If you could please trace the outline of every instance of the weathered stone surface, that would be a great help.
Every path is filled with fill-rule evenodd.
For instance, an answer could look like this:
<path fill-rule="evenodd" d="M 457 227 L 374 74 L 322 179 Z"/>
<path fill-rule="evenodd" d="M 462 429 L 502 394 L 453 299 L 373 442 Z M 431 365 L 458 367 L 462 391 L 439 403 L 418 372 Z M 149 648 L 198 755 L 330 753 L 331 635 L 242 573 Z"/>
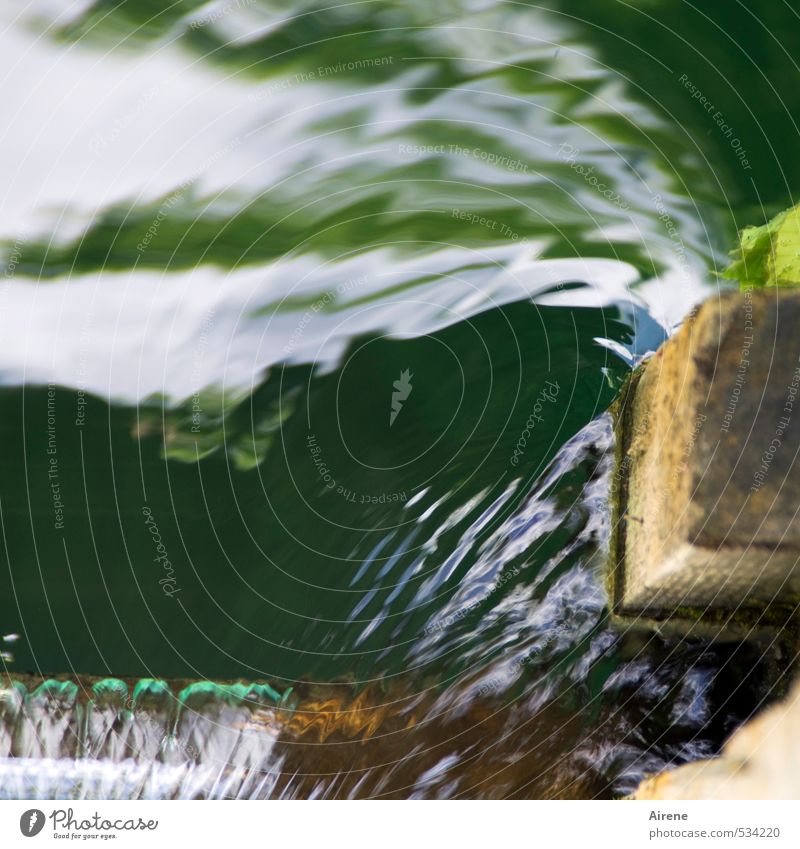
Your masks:
<path fill-rule="evenodd" d="M 706 302 L 633 377 L 618 406 L 618 456 L 612 484 L 613 522 L 610 585 L 615 613 L 625 616 L 684 616 L 690 619 L 719 617 L 720 613 L 752 611 L 766 621 L 764 610 L 790 612 L 800 598 L 800 318 L 800 291 L 773 289 L 726 293 Z"/>
<path fill-rule="evenodd" d="M 645 780 L 639 787 L 633 798 L 644 800 L 741 799 L 800 799 L 800 770 L 796 769 L 800 758 L 800 682 L 798 682 L 786 700 L 768 709 L 736 731 L 726 744 L 719 758 L 692 763 Z"/>

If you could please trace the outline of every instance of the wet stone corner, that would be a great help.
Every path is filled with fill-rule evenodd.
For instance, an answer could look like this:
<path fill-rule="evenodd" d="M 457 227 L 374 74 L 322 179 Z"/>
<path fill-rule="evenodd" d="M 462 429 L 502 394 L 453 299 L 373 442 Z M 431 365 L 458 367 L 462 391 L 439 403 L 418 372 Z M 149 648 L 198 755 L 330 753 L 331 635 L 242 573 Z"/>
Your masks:
<path fill-rule="evenodd" d="M 617 433 L 617 453 L 611 489 L 613 527 L 609 566 L 609 587 L 614 613 L 625 618 L 753 625 L 781 624 L 794 613 L 800 594 L 800 291 L 771 288 L 726 292 L 710 298 L 689 317 L 678 332 L 632 375 L 614 410 Z"/>

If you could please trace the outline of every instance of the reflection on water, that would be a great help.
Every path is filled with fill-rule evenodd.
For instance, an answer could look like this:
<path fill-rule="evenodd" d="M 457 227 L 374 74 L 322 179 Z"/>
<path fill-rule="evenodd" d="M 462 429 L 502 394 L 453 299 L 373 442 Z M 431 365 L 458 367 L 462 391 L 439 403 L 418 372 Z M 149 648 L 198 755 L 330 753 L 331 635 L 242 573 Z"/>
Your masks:
<path fill-rule="evenodd" d="M 23 638 L 14 648 L 17 668 L 181 677 L 262 677 L 324 681 L 343 675 L 364 682 L 411 672 L 453 677 L 490 660 L 519 628 L 537 633 L 537 606 L 552 604 L 545 592 L 572 568 L 586 574 L 598 531 L 580 536 L 600 520 L 601 493 L 592 512 L 580 507 L 589 475 L 580 464 L 564 474 L 563 463 L 576 463 L 571 438 L 609 405 L 628 366 L 597 338 L 630 345 L 631 333 L 616 310 L 537 307 L 525 302 L 485 312 L 429 335 L 401 340 L 368 336 L 354 339 L 340 367 L 328 372 L 297 365 L 274 370 L 253 393 L 225 411 L 226 398 L 192 398 L 179 408 L 113 406 L 65 388 L 0 389 L 5 417 L 0 427 L 9 458 L 0 487 L 13 585 L 22 610 L 7 620 Z M 394 423 L 391 418 L 393 387 L 404 371 L 411 374 L 410 393 Z M 588 593 L 597 617 L 603 607 L 598 579 L 585 576 L 580 583 Z M 34 628 L 24 629 L 45 592 L 47 611 Z M 581 637 L 577 617 L 574 630 L 549 650 Z M 605 457 L 607 435 L 594 450 Z"/>
<path fill-rule="evenodd" d="M 701 77 L 686 47 L 667 57 L 638 10 L 614 14 L 613 36 L 630 46 L 623 56 L 607 30 L 572 16 L 571 4 L 367 2 L 326 9 L 300 3 L 27 3 L 15 0 L 0 42 L 11 68 L 2 88 L 10 128 L 0 140 L 2 158 L 13 163 L 0 225 L 5 274 L 0 281 L 0 423 L 5 457 L 0 496 L 8 587 L 0 596 L 1 630 L 21 635 L 2 660 L 24 685 L 3 690 L 0 771 L 6 795 L 283 796 L 591 796 L 625 792 L 644 771 L 715 751 L 724 734 L 756 704 L 762 673 L 744 647 L 676 646 L 614 630 L 608 622 L 600 573 L 607 526 L 610 425 L 604 413 L 633 361 L 655 347 L 710 286 L 707 270 L 756 200 L 728 139 L 712 137 L 677 74 Z M 148 709 L 126 704 L 127 684 L 40 685 L 22 675 L 174 679 L 138 693 Z M 238 691 L 186 690 L 189 679 L 267 681 L 294 700 L 271 704 Z M 708 82 L 730 122 L 751 126 L 743 107 Z M 760 197 L 766 207 L 788 205 L 772 171 Z M 650 5 L 679 27 L 672 0 Z M 749 134 L 753 163 L 767 143 Z"/>

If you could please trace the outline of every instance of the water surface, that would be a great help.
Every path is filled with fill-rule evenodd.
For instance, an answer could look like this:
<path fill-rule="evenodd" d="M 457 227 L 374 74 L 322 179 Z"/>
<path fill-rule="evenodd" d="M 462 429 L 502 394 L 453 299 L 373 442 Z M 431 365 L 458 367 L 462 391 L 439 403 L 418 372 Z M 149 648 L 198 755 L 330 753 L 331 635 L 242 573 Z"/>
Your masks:
<path fill-rule="evenodd" d="M 0 752 L 9 796 L 70 794 L 185 795 L 603 796 L 628 792 L 644 772 L 710 754 L 759 701 L 768 672 L 755 647 L 671 643 L 611 626 L 602 583 L 612 436 L 606 410 L 636 359 L 659 345 L 692 306 L 717 287 L 713 274 L 738 229 L 788 205 L 794 173 L 794 11 L 781 4 L 653 3 L 365 2 L 334 6 L 294 3 L 54 3 L 5 6 L 3 94 L 7 116 L 0 152 L 10 166 L 0 216 L 5 274 L 0 282 L 3 571 L 0 630 L 10 635 L 3 661 L 11 675 L 265 681 L 301 700 L 241 762 L 212 742 L 230 720 L 217 719 L 189 758 L 185 728 L 164 724 L 155 743 L 98 755 L 77 725 L 47 726 Z M 319 716 L 351 715 L 353 700 L 375 720 L 317 736 Z M 21 701 L 36 715 L 53 695 L 34 678 Z M 92 692 L 82 685 L 54 714 L 78 718 Z M 253 771 L 222 786 L 214 776 L 243 762 Z M 698 89 L 725 119 L 715 119 L 692 94 Z M 187 769 L 211 774 L 188 790 Z"/>

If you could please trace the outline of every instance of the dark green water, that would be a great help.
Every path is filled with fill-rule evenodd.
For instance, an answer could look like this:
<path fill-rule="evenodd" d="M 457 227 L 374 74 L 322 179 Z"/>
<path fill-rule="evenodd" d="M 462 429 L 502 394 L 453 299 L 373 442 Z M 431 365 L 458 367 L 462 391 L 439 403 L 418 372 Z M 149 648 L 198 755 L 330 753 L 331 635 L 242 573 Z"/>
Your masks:
<path fill-rule="evenodd" d="M 799 19 L 792 3 L 647 3 L 366 2 L 327 7 L 301 3 L 96 2 L 10 5 L 2 42 L 6 123 L 0 144 L 6 174 L 0 229 L 6 273 L 0 280 L 1 574 L 0 631 L 20 637 L 6 646 L 9 672 L 273 680 L 283 686 L 339 680 L 415 693 L 429 687 L 466 706 L 489 696 L 511 706 L 532 741 L 531 715 L 543 706 L 574 724 L 570 737 L 546 736 L 552 760 L 575 766 L 580 735 L 592 738 L 594 755 L 579 754 L 593 794 L 623 792 L 647 769 L 713 751 L 761 697 L 753 648 L 668 645 L 609 627 L 600 570 L 607 532 L 608 422 L 602 416 L 636 357 L 655 347 L 689 309 L 717 285 L 712 273 L 743 225 L 760 222 L 791 203 L 796 177 Z M 445 771 L 430 795 L 452 795 Z"/>

